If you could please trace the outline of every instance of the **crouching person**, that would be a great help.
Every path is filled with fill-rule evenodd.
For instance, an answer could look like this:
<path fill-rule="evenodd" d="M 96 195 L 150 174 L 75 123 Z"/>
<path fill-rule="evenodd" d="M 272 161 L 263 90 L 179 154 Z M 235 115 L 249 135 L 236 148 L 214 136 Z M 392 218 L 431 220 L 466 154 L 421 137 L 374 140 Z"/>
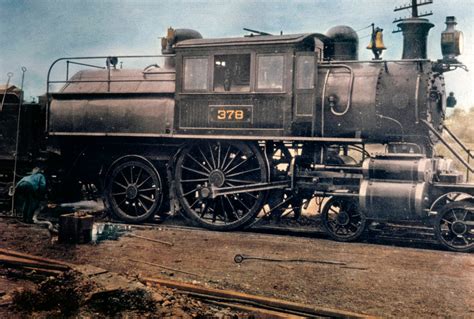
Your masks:
<path fill-rule="evenodd" d="M 27 223 L 33 223 L 33 216 L 36 210 L 40 208 L 40 203 L 44 198 L 46 191 L 46 179 L 42 172 L 40 168 L 36 167 L 32 170 L 31 174 L 24 177 L 19 181 L 16 187 L 15 194 L 15 204 L 17 212 L 22 213 L 23 221 Z"/>

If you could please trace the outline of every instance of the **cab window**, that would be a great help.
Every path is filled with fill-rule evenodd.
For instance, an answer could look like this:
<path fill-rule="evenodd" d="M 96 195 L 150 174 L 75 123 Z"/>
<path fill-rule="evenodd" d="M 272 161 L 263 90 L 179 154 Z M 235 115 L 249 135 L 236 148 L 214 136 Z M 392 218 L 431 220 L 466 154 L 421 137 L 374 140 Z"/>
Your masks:
<path fill-rule="evenodd" d="M 284 59 L 284 55 L 257 55 L 257 90 L 274 91 L 283 91 L 283 81 Z"/>
<path fill-rule="evenodd" d="M 184 58 L 184 91 L 208 91 L 208 57 L 193 57 L 191 58 Z"/>
<path fill-rule="evenodd" d="M 315 59 L 313 55 L 303 55 L 297 56 L 296 71 L 296 83 L 298 89 L 310 89 L 314 87 L 314 69 Z"/>
<path fill-rule="evenodd" d="M 214 59 L 214 91 L 219 92 L 250 92 L 250 63 L 251 59 L 250 54 L 233 54 L 231 55 L 216 55 Z"/>

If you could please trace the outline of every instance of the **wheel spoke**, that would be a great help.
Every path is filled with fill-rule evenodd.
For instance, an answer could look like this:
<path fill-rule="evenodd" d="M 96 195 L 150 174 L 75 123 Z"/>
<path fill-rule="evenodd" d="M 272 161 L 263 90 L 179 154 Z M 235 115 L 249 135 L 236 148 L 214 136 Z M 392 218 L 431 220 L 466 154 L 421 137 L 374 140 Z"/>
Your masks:
<path fill-rule="evenodd" d="M 140 204 L 145 210 L 146 213 L 149 209 L 139 198 L 138 201 Z"/>
<path fill-rule="evenodd" d="M 207 202 L 203 204 L 205 205 L 204 208 L 201 213 L 200 217 L 203 218 L 207 212 L 209 208 L 209 203 Z"/>
<path fill-rule="evenodd" d="M 207 158 L 204 154 L 201 148 L 198 145 L 198 149 L 200 153 L 204 160 L 211 170 L 213 169 L 212 165 L 211 165 L 207 159 Z"/>
<path fill-rule="evenodd" d="M 146 179 L 139 184 L 138 183 L 137 188 L 139 188 L 145 184 L 151 177 L 152 179 L 152 177 L 150 174 Z"/>
<path fill-rule="evenodd" d="M 245 192 L 241 194 L 249 196 L 254 199 L 258 199 L 258 197 L 248 192 Z"/>
<path fill-rule="evenodd" d="M 197 164 L 208 173 L 212 172 L 211 171 L 203 165 L 188 153 L 188 154 L 185 155 L 187 156 Z"/>
<path fill-rule="evenodd" d="M 223 159 L 221 167 L 218 168 L 224 169 L 223 168 L 227 159 L 227 157 L 229 153 L 231 146 L 229 145 Z"/>
<path fill-rule="evenodd" d="M 234 161 L 241 153 L 240 149 L 238 152 L 234 154 L 234 156 L 228 164 L 224 167 L 223 167 L 222 171 L 223 170 L 225 173 L 227 170 Z"/>
<path fill-rule="evenodd" d="M 212 147 L 210 143 L 208 143 L 208 147 L 210 151 L 210 154 L 213 165 L 213 168 L 216 169 L 217 167 L 213 152 Z"/>
<path fill-rule="evenodd" d="M 138 192 L 142 192 L 158 190 L 157 189 L 156 187 L 150 187 L 152 188 L 138 189 Z"/>
<path fill-rule="evenodd" d="M 123 189 L 127 189 L 127 186 L 124 185 L 116 181 L 113 182 L 113 183 L 123 188 Z"/>
<path fill-rule="evenodd" d="M 250 210 L 249 207 L 248 208 L 245 204 L 239 197 L 235 196 L 235 198 L 241 205 L 245 207 L 245 209 Z"/>
<path fill-rule="evenodd" d="M 190 206 L 191 209 L 196 203 L 200 201 L 200 200 L 198 197 Z"/>
<path fill-rule="evenodd" d="M 123 178 L 127 184 L 131 184 L 130 183 L 126 177 L 122 169 L 120 172 L 120 173 Z"/>
<path fill-rule="evenodd" d="M 212 222 L 215 223 L 216 221 L 217 216 L 215 204 L 216 203 L 214 200 L 213 204 L 212 217 Z"/>
<path fill-rule="evenodd" d="M 452 222 L 447 220 L 443 218 L 443 219 L 440 220 L 444 221 L 446 224 L 451 225 L 452 223 Z"/>
<path fill-rule="evenodd" d="M 152 198 L 144 195 L 142 194 L 140 194 L 139 197 L 140 197 L 147 200 L 151 202 L 153 202 L 156 200 Z"/>
<path fill-rule="evenodd" d="M 209 174 L 208 173 L 199 171 L 185 166 L 182 166 L 183 169 L 193 172 L 197 174 L 199 174 L 203 176 L 206 176 L 206 178 Z"/>
<path fill-rule="evenodd" d="M 458 220 L 455 210 L 452 210 L 451 212 L 453 216 L 455 221 L 457 221 Z"/>
<path fill-rule="evenodd" d="M 260 168 L 255 168 L 253 169 L 252 169 L 236 173 L 227 175 L 227 177 L 232 177 L 240 175 L 246 174 L 251 172 L 260 171 Z"/>
<path fill-rule="evenodd" d="M 128 198 L 125 197 L 121 202 L 117 204 L 117 206 L 121 206 L 126 200 Z"/>
<path fill-rule="evenodd" d="M 226 174 L 229 174 L 230 173 L 245 163 L 250 160 L 250 158 L 254 157 L 252 156 L 253 157 L 248 157 L 244 160 L 233 167 L 227 171 L 226 170 Z"/>
<path fill-rule="evenodd" d="M 141 167 L 138 173 L 137 177 L 135 181 L 135 185 L 136 184 L 138 183 L 140 178 L 143 171 L 143 170 Z"/>
<path fill-rule="evenodd" d="M 238 215 L 236 210 L 231 201 L 227 195 L 224 195 L 224 196 L 227 200 L 227 201 L 229 204 L 230 205 L 232 214 L 234 215 L 237 220 L 239 216 Z"/>
<path fill-rule="evenodd" d="M 111 195 L 113 196 L 117 196 L 124 195 L 127 193 L 125 192 L 121 192 L 117 193 L 112 193 Z"/>
<path fill-rule="evenodd" d="M 183 194 L 183 197 L 185 197 L 190 194 L 195 192 L 200 188 L 197 187 L 188 192 Z"/>
<path fill-rule="evenodd" d="M 218 143 L 218 149 L 217 160 L 217 164 L 216 168 L 220 168 L 221 154 L 221 145 L 218 141 L 217 145 Z"/>
<path fill-rule="evenodd" d="M 133 206 L 134 209 L 135 215 L 135 216 L 139 216 L 138 213 L 137 205 L 135 203 L 131 205 Z"/>
<path fill-rule="evenodd" d="M 224 220 L 226 223 L 229 220 L 225 207 L 223 198 L 221 197 L 219 198 L 222 209 Z"/>

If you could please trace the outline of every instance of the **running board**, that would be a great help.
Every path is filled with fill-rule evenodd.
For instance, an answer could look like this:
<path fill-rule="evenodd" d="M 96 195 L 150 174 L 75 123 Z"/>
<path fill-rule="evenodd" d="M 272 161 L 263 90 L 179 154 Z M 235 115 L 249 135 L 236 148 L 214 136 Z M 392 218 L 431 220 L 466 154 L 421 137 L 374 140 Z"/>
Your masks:
<path fill-rule="evenodd" d="M 266 183 L 259 183 L 247 185 L 228 187 L 216 188 L 218 187 L 211 187 L 211 198 L 215 198 L 219 196 L 227 195 L 231 195 L 248 192 L 262 191 L 269 190 L 278 189 L 282 189 L 290 187 L 290 180 L 286 181 L 282 181 Z"/>
<path fill-rule="evenodd" d="M 454 149 L 430 123 L 425 120 L 421 120 L 436 137 L 445 145 L 448 149 L 470 172 L 474 173 L 474 168 Z M 449 130 L 449 135 L 453 136 L 451 132 Z M 462 144 L 460 140 L 456 141 L 462 145 Z M 472 155 L 473 154 L 468 153 L 471 158 Z M 463 145 L 466 150 L 468 149 Z"/>

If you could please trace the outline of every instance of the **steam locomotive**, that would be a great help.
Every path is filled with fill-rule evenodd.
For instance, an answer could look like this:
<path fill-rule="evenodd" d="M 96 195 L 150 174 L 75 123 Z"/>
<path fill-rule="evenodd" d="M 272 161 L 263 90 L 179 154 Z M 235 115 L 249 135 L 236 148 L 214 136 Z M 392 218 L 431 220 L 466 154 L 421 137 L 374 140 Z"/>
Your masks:
<path fill-rule="evenodd" d="M 432 226 L 440 242 L 448 248 L 457 251 L 470 251 L 474 246 L 474 185 L 465 183 L 462 174 L 454 169 L 452 160 L 435 156 L 433 146 L 440 141 L 452 149 L 442 136 L 446 107 L 454 106 L 453 97 L 447 99 L 443 74 L 463 65 L 455 59 L 460 54 L 461 32 L 454 29 L 455 17 L 446 17 L 447 28 L 442 37 L 443 60 L 431 61 L 426 58 L 426 40 L 432 23 L 415 15 L 398 23 L 404 37 L 403 57 L 399 60 L 381 60 L 380 55 L 384 48 L 379 29 L 374 30 L 371 45 L 375 58 L 368 61 L 358 61 L 358 35 L 349 26 L 336 26 L 325 33 L 270 35 L 258 31 L 241 38 L 204 39 L 196 30 L 170 28 L 162 41 L 162 66 L 154 64 L 142 69 L 123 69 L 118 63 L 131 57 L 60 58 L 49 69 L 44 122 L 51 170 L 73 185 L 97 185 L 110 211 L 125 222 L 142 222 L 164 211 L 181 211 L 190 222 L 212 230 L 232 230 L 250 226 L 263 214 L 281 214 L 291 207 L 296 218 L 313 197 L 324 198 L 320 208 L 322 223 L 329 236 L 338 241 L 355 241 L 371 221 L 420 221 Z M 66 79 L 54 80 L 55 70 L 65 63 Z M 70 67 L 78 65 L 87 67 L 71 76 Z M 106 67 L 89 62 L 104 58 Z M 371 156 L 370 150 L 381 145 L 381 152 Z M 462 156 L 453 150 L 455 155 L 472 171 Z M 51 88 L 56 84 L 62 85 L 58 91 Z"/>

